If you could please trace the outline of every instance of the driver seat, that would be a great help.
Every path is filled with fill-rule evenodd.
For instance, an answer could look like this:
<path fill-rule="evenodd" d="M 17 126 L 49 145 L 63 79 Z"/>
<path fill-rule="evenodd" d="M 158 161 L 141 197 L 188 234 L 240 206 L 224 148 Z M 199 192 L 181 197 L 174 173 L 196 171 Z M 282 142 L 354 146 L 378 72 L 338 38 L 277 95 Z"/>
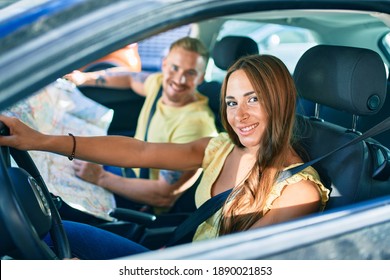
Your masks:
<path fill-rule="evenodd" d="M 297 115 L 298 136 L 302 139 L 299 144 L 306 152 L 310 160 L 319 157 L 341 146 L 361 134 L 356 128 L 356 116 L 368 116 L 376 114 L 384 104 L 386 96 L 386 76 L 384 64 L 380 56 L 375 52 L 368 49 L 338 46 L 318 45 L 308 50 L 299 60 L 294 73 L 294 78 L 299 95 L 303 98 L 316 103 L 316 111 L 314 116 Z M 327 205 L 327 210 L 376 197 L 390 194 L 390 172 L 389 165 L 390 151 L 374 139 L 367 139 L 337 152 L 313 165 L 318 172 L 325 186 L 331 190 L 330 200 Z M 353 126 L 348 128 L 337 125 L 321 118 L 321 105 L 349 113 Z"/>

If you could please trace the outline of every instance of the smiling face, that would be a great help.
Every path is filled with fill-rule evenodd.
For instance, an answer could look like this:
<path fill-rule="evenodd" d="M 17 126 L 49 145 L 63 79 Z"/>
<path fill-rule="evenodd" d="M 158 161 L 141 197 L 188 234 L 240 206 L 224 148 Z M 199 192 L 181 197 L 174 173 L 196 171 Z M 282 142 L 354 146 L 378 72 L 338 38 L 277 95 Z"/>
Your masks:
<path fill-rule="evenodd" d="M 238 137 L 243 146 L 249 149 L 253 148 L 258 149 L 268 122 L 268 117 L 263 107 L 258 99 L 258 95 L 256 93 L 247 76 L 243 70 L 237 70 L 231 74 L 227 83 L 225 102 L 226 106 L 227 121 Z"/>
<path fill-rule="evenodd" d="M 193 101 L 195 96 L 196 87 L 203 81 L 205 65 L 206 63 L 201 55 L 195 52 L 187 50 L 181 47 L 174 47 L 163 61 L 162 69 L 163 75 L 163 103 L 170 106 L 183 106 Z"/>

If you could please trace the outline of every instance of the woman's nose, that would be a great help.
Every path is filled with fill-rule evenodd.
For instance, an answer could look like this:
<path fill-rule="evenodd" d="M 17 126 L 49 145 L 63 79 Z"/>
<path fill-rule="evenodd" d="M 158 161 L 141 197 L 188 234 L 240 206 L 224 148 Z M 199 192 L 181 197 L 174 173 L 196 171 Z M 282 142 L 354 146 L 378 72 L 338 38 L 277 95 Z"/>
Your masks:
<path fill-rule="evenodd" d="M 245 105 L 238 105 L 238 107 L 236 111 L 236 117 L 239 122 L 240 120 L 240 122 L 245 120 L 249 118 L 249 114 L 247 108 L 246 109 Z"/>

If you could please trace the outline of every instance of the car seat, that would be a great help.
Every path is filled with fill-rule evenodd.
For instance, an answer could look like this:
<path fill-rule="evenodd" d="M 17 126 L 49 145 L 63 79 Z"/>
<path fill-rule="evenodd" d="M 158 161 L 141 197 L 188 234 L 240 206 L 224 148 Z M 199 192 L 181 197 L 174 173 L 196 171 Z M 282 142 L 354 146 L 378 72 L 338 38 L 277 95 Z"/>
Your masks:
<path fill-rule="evenodd" d="M 239 58 L 245 55 L 258 54 L 259 50 L 257 43 L 252 39 L 248 37 L 240 36 L 227 36 L 216 42 L 212 51 L 211 56 L 214 61 L 214 64 L 219 68 L 225 71 Z M 198 88 L 198 90 L 209 98 L 209 105 L 213 112 L 214 112 L 216 123 L 217 128 L 219 131 L 223 131 L 223 127 L 221 123 L 220 112 L 220 94 L 222 85 L 221 81 L 212 80 L 208 82 L 203 82 Z"/>
<path fill-rule="evenodd" d="M 308 50 L 299 60 L 294 73 L 294 77 L 299 95 L 305 99 L 320 105 L 324 105 L 333 109 L 345 112 L 352 116 L 372 116 L 378 113 L 385 102 L 386 92 L 386 75 L 383 61 L 377 53 L 368 49 L 338 46 L 318 45 Z M 380 196 L 390 194 L 389 167 L 389 159 L 390 151 L 374 139 L 368 139 L 339 151 L 315 164 L 314 167 L 318 172 L 325 186 L 331 190 L 330 200 L 327 205 L 327 209 L 338 207 Z M 356 137 L 360 134 L 354 125 L 348 128 L 333 123 L 325 119 L 320 119 L 318 110 L 321 106 L 316 106 L 317 110 L 314 116 L 297 115 L 297 133 L 301 140 L 297 143 L 307 152 L 310 159 L 316 158 L 329 152 Z"/>
<path fill-rule="evenodd" d="M 387 91 L 385 100 L 381 109 L 376 113 L 372 115 L 354 116 L 347 112 L 338 110 L 321 104 L 319 104 L 318 112 L 321 114 L 318 117 L 325 119 L 330 122 L 346 127 L 353 126 L 357 131 L 364 132 L 371 128 L 374 125 L 378 123 L 385 118 L 390 116 L 390 81 L 387 79 Z M 310 101 L 303 98 L 299 98 L 299 103 L 297 107 L 297 111 L 303 115 L 312 116 L 315 114 L 315 103 Z M 377 135 L 372 137 L 388 148 L 390 148 L 390 130 Z"/>

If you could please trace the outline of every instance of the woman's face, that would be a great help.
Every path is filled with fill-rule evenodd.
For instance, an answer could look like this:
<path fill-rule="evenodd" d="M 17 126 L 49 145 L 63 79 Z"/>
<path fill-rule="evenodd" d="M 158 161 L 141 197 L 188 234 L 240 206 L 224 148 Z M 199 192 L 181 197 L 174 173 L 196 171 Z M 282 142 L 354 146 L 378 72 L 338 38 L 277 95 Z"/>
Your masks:
<path fill-rule="evenodd" d="M 255 92 L 248 78 L 243 70 L 237 70 L 231 74 L 227 83 L 227 87 L 225 101 L 228 122 L 239 138 L 241 144 L 247 148 L 258 148 L 266 127 L 268 121 L 268 117 Z"/>

